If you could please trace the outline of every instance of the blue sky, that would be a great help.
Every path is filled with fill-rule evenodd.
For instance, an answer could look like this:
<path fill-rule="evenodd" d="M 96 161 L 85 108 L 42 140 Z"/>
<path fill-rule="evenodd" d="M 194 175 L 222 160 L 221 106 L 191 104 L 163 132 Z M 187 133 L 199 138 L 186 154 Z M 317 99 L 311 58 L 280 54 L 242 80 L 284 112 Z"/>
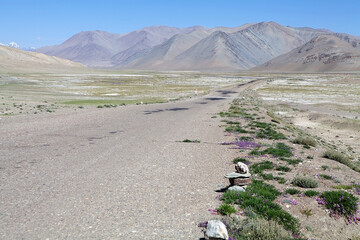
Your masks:
<path fill-rule="evenodd" d="M 59 44 L 80 31 L 93 30 L 102 30 L 114 33 L 126 33 L 144 27 L 152 25 L 165 25 L 177 27 L 186 27 L 196 25 L 202 25 L 208 27 L 223 26 L 234 27 L 250 22 L 273 21 L 286 25 L 297 27 L 303 26 L 317 28 L 326 28 L 336 32 L 343 32 L 360 36 L 360 0 L 206 0 L 117 0 L 0 0 L 0 42 L 5 44 L 14 41 L 22 47 L 36 47 Z"/>

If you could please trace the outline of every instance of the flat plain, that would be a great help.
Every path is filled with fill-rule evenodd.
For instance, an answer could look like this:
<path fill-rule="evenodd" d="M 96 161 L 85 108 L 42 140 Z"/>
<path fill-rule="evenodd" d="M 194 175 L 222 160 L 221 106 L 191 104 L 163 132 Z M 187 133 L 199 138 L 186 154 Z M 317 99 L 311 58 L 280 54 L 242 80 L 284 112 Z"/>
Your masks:
<path fill-rule="evenodd" d="M 2 74 L 0 80 L 1 103 L 0 108 L 0 145 L 1 207 L 0 236 L 6 239 L 29 238 L 59 238 L 194 239 L 203 237 L 197 226 L 198 222 L 214 218 L 207 210 L 220 204 L 215 190 L 227 186 L 224 175 L 233 170 L 232 159 L 243 153 L 220 143 L 234 141 L 234 135 L 224 133 L 224 123 L 219 113 L 227 110 L 234 98 L 256 98 L 261 106 L 271 112 L 271 116 L 284 120 L 287 124 L 312 136 L 322 146 L 314 149 L 313 159 L 297 167 L 289 176 L 298 173 L 312 175 L 321 171 L 321 165 L 325 163 L 320 151 L 324 148 L 335 148 L 347 155 L 355 165 L 359 165 L 360 115 L 360 74 L 263 74 L 247 73 L 211 74 L 192 72 L 98 72 L 77 74 Z M 316 217 L 306 218 L 300 214 L 300 209 L 293 207 L 287 210 L 300 218 L 304 229 L 308 223 L 312 223 L 313 231 L 302 229 L 309 236 L 320 236 L 322 224 L 326 223 L 334 229 L 332 239 L 342 239 L 356 233 L 356 225 L 350 225 L 345 232 L 345 223 L 331 218 L 311 202 L 314 213 L 322 217 L 319 224 Z M 326 163 L 332 170 L 331 174 L 345 184 L 351 181 L 360 182 L 359 173 L 336 163 Z M 331 189 L 331 182 L 321 182 L 322 189 Z M 197 140 L 201 143 L 183 143 L 185 139 Z M 296 148 L 302 155 L 311 150 Z M 199 95 L 195 96 L 194 89 L 198 89 Z"/>

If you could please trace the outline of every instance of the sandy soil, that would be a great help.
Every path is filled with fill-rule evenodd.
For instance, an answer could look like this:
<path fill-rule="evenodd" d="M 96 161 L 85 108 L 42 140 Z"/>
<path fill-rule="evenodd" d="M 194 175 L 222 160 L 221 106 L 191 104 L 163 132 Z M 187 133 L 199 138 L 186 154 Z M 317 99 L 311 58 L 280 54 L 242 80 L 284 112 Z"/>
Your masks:
<path fill-rule="evenodd" d="M 176 103 L 130 106 L 107 109 L 61 109 L 52 114 L 22 115 L 0 118 L 0 214 L 0 239 L 115 239 L 195 239 L 203 236 L 197 226 L 198 222 L 209 219 L 208 209 L 218 205 L 215 190 L 227 184 L 223 177 L 228 170 L 228 164 L 237 153 L 218 143 L 226 141 L 223 131 L 219 126 L 221 118 L 212 118 L 216 113 L 227 109 L 232 99 L 248 86 L 244 85 L 231 90 L 214 92 L 210 95 Z M 202 143 L 181 143 L 185 139 L 198 139 Z"/>

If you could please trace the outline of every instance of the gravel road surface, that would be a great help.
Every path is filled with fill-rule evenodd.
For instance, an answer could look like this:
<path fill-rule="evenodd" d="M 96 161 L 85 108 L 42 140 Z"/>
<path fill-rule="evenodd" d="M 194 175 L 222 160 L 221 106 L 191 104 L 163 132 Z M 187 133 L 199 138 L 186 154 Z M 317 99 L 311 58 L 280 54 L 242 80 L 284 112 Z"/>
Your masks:
<path fill-rule="evenodd" d="M 215 198 L 218 194 L 214 191 L 227 183 L 223 177 L 228 172 L 234 170 L 230 163 L 236 152 L 218 143 L 233 139 L 224 135 L 220 117 L 212 118 L 215 114 L 228 108 L 230 103 L 243 88 L 250 87 L 245 85 L 226 90 L 213 92 L 209 95 L 172 103 L 128 106 L 106 109 L 63 109 L 54 113 L 5 117 L 0 118 L 0 239 L 198 239 L 203 236 L 197 226 L 198 222 L 211 219 L 208 209 L 216 207 L 220 204 Z M 198 140 L 202 143 L 182 143 L 183 139 Z"/>

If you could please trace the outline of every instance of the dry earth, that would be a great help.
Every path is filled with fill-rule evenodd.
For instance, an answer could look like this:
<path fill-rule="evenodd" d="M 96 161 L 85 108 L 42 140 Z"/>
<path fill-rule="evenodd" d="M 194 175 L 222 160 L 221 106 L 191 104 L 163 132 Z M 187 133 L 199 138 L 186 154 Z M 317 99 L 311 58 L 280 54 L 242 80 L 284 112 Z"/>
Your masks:
<path fill-rule="evenodd" d="M 234 97 L 248 85 L 244 85 L 227 91 L 217 91 L 204 97 L 173 103 L 119 107 L 114 109 L 87 109 L 81 110 L 63 109 L 51 114 L 23 115 L 0 118 L 0 186 L 1 205 L 0 235 L 2 239 L 130 239 L 195 239 L 203 236 L 197 227 L 197 223 L 209 217 L 207 209 L 217 205 L 215 190 L 225 183 L 223 177 L 227 170 L 227 163 L 236 153 L 217 143 L 225 141 L 223 130 L 219 128 L 220 118 L 211 118 L 221 110 L 225 110 Z M 185 139 L 198 139 L 202 143 L 181 143 Z"/>

